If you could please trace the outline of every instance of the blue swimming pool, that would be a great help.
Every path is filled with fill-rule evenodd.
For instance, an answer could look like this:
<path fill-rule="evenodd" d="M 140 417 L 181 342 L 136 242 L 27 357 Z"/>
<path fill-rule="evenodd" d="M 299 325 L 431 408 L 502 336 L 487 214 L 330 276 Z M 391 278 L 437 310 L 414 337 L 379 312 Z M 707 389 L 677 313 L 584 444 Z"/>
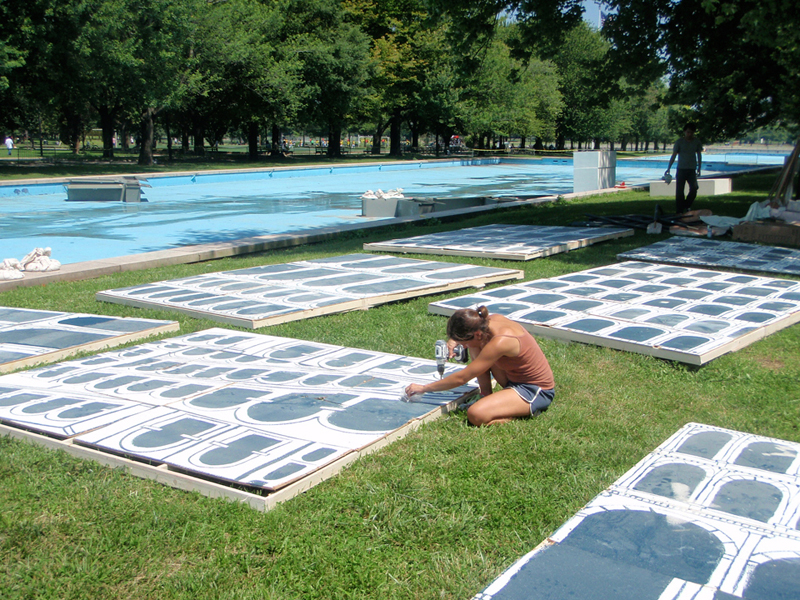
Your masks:
<path fill-rule="evenodd" d="M 529 196 L 571 193 L 573 171 L 571 159 L 462 160 L 285 169 L 149 177 L 150 188 L 145 188 L 146 203 L 67 202 L 64 184 L 0 186 L 0 258 L 20 258 L 35 247 L 52 247 L 52 256 L 65 264 L 103 258 L 110 258 L 194 244 L 233 240 L 252 236 L 307 231 L 332 226 L 375 221 L 361 217 L 361 195 L 367 190 L 403 188 L 406 197 Z M 667 161 L 618 161 L 617 180 L 630 185 L 660 178 Z M 741 169 L 742 165 L 706 164 L 707 172 Z"/>

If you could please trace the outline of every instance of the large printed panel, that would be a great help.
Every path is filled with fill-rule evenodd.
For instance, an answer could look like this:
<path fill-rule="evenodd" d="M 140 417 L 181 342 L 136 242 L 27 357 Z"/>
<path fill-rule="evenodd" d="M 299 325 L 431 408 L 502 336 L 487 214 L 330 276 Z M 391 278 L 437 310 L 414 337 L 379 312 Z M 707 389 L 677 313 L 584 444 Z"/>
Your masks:
<path fill-rule="evenodd" d="M 373 243 L 363 245 L 365 250 L 378 251 L 478 257 L 525 261 L 588 246 L 599 242 L 633 235 L 634 231 L 630 229 L 609 227 L 604 228 L 521 225 L 508 225 L 496 224 Z"/>
<path fill-rule="evenodd" d="M 693 364 L 703 364 L 722 354 L 738 349 L 800 320 L 800 282 L 796 281 L 640 262 L 627 262 L 547 279 L 538 280 L 432 303 L 428 311 L 438 314 L 449 315 L 461 308 L 486 305 L 490 312 L 503 314 L 525 326 L 532 333 L 615 348 Z"/>
<path fill-rule="evenodd" d="M 474 394 L 475 387 L 465 386 L 446 392 L 425 395 L 411 403 L 402 400 L 405 387 L 412 382 L 425 383 L 438 376 L 435 361 L 298 340 L 218 329 L 211 330 L 0 377 L 0 422 L 151 464 L 161 464 L 209 479 L 269 490 L 281 488 L 352 452 L 358 452 L 412 423 L 444 412 Z M 447 365 L 450 372 L 458 367 Z"/>
<path fill-rule="evenodd" d="M 551 537 L 512 566 L 474 600 L 563 600 L 612 598 L 626 600 L 775 600 L 797 598 L 800 582 L 800 444 L 692 423 L 685 426 L 569 520 Z"/>
<path fill-rule="evenodd" d="M 331 313 L 360 309 L 400 299 L 467 287 L 481 287 L 487 283 L 523 278 L 523 273 L 518 270 L 493 268 L 474 265 L 415 260 L 382 255 L 356 254 L 314 260 L 293 262 L 208 274 L 120 289 L 99 292 L 96 297 L 101 300 L 139 307 L 164 308 L 237 326 L 254 328 Z"/>
<path fill-rule="evenodd" d="M 128 342 L 164 332 L 177 331 L 179 326 L 176 322 L 170 321 L 126 318 L 6 307 L 0 307 L 0 373 L 35 364 L 57 360 L 80 352 L 115 346 Z"/>
<path fill-rule="evenodd" d="M 656 243 L 619 254 L 618 258 L 625 260 L 634 260 L 685 265 L 702 266 L 795 275 L 800 275 L 800 251 L 791 249 L 734 242 L 682 237 L 674 237 Z"/>

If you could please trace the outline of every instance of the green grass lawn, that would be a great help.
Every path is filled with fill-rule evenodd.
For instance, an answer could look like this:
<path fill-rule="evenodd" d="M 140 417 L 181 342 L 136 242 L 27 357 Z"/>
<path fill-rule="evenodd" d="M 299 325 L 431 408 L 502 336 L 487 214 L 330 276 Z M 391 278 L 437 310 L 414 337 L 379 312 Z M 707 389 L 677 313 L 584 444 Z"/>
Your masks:
<path fill-rule="evenodd" d="M 340 474 L 268 513 L 170 488 L 9 438 L 0 438 L 0 597 L 5 598 L 148 598 L 235 599 L 470 598 L 684 424 L 693 421 L 800 442 L 800 326 L 796 325 L 699 368 L 599 347 L 539 339 L 556 376 L 557 396 L 551 408 L 540 417 L 481 430 L 468 426 L 463 412 L 450 415 L 351 465 Z M 504 210 L 447 224 L 439 222 L 349 234 L 335 241 L 255 255 L 129 273 L 86 281 L 20 289 L 0 294 L 1 305 L 175 320 L 173 313 L 96 302 L 93 295 L 99 290 L 199 273 L 360 251 L 363 242 L 491 223 L 570 224 L 586 214 L 653 214 L 654 203 L 644 191 Z M 432 358 L 433 342 L 444 335 L 446 318 L 427 314 L 427 304 L 442 294 L 340 315 L 322 317 L 261 329 L 264 333 Z M 634 236 L 527 263 L 451 258 L 445 260 L 523 268 L 528 281 L 612 263 L 619 252 L 667 238 L 638 232 Z M 762 174 L 734 179 L 735 194 L 696 201 L 719 215 L 742 216 L 751 202 L 765 197 L 776 175 Z M 179 316 L 182 334 L 221 325 Z"/>

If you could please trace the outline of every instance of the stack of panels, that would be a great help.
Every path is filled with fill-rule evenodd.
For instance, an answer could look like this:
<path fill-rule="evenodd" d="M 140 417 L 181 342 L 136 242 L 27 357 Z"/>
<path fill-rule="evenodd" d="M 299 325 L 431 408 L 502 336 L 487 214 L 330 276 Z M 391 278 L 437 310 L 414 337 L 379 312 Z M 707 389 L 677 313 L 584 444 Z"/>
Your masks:
<path fill-rule="evenodd" d="M 281 488 L 310 474 L 352 452 L 358 452 L 414 422 L 437 416 L 472 395 L 476 388 L 466 386 L 437 394 L 426 394 L 418 403 L 400 400 L 408 383 L 426 383 L 438 376 L 434 361 L 270 336 L 211 329 L 202 332 L 24 372 L 0 377 L 0 422 L 151 464 L 163 464 L 200 477 L 269 490 Z"/>
<path fill-rule="evenodd" d="M 517 270 L 362 254 L 356 254 L 322 259 L 279 264 L 196 276 L 121 289 L 99 292 L 96 297 L 100 300 L 145 308 L 166 308 L 186 314 L 242 327 L 255 328 L 327 314 L 355 310 L 402 299 L 469 287 L 481 287 L 488 283 L 523 278 L 523 273 Z"/>
<path fill-rule="evenodd" d="M 0 307 L 0 372 L 7 372 L 18 368 L 61 359 L 81 351 L 88 351 L 120 345 L 127 342 L 166 332 L 177 331 L 179 327 L 176 322 L 170 321 L 125 318 L 5 307 Z"/>
<path fill-rule="evenodd" d="M 490 312 L 502 314 L 526 327 L 531 333 L 615 348 L 693 364 L 702 364 L 722 354 L 738 349 L 800 320 L 800 282 L 657 264 L 627 262 L 547 279 L 507 286 L 484 292 L 431 303 L 428 310 L 434 314 L 450 315 L 458 309 L 486 305 Z"/>
<path fill-rule="evenodd" d="M 775 600 L 797 598 L 800 583 L 800 444 L 691 423 L 681 429 L 564 524 L 554 535 L 513 565 L 473 600 L 569 599 L 662 600 Z"/>
<path fill-rule="evenodd" d="M 630 236 L 635 232 L 631 229 L 610 227 L 575 227 L 520 225 L 506 225 L 498 224 L 430 234 L 363 245 L 365 250 L 378 251 L 461 256 L 525 261 L 577 249 L 607 240 Z"/>

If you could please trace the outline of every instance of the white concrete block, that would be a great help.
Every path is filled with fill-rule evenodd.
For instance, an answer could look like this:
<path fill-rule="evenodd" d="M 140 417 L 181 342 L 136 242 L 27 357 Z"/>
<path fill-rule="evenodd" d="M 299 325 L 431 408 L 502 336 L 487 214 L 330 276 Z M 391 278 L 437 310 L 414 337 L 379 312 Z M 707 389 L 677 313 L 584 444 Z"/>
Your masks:
<path fill-rule="evenodd" d="M 608 151 L 588 151 L 573 153 L 573 193 L 586 192 L 615 187 L 616 181 L 616 152 Z"/>
<path fill-rule="evenodd" d="M 573 153 L 573 164 L 575 168 L 609 168 L 616 167 L 616 151 L 580 151 Z"/>
<path fill-rule="evenodd" d="M 698 195 L 705 196 L 711 196 L 731 193 L 732 187 L 730 178 L 715 178 L 711 179 L 698 179 Z M 676 189 L 675 179 L 669 184 L 662 180 L 650 182 L 650 196 L 675 196 Z M 685 194 L 689 191 L 688 182 L 685 187 Z"/>

